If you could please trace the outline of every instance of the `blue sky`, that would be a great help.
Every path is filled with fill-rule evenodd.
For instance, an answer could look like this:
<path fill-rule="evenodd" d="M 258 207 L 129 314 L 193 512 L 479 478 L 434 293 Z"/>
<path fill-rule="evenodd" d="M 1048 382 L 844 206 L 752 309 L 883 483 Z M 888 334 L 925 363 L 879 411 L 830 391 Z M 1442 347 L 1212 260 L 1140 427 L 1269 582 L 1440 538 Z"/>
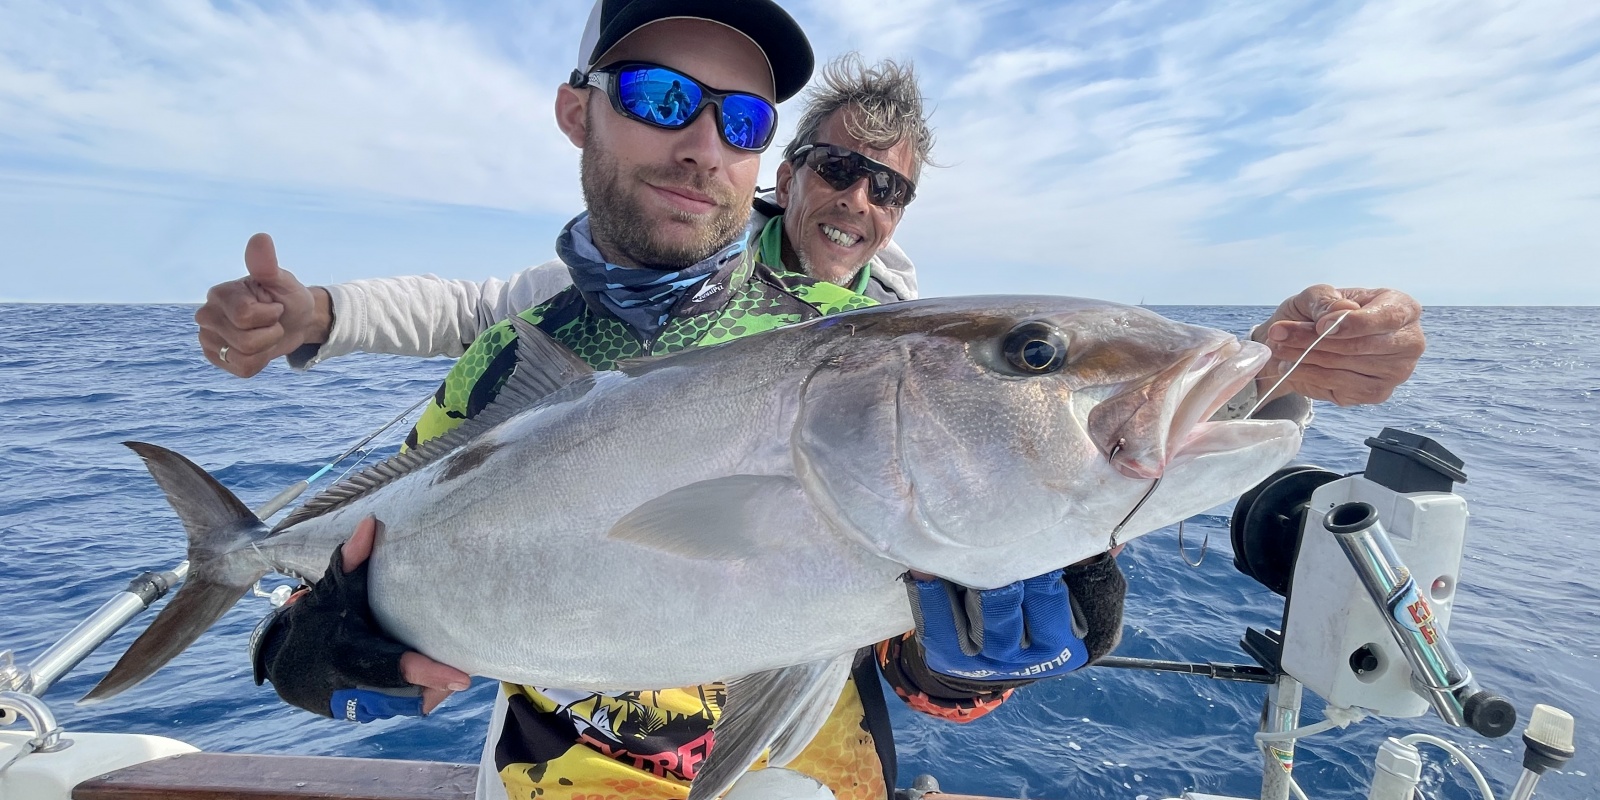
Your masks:
<path fill-rule="evenodd" d="M 897 238 L 918 264 L 926 293 L 1038 292 L 1157 304 L 1274 303 L 1310 283 L 1404 288 L 1427 304 L 1600 304 L 1600 5 L 1586 0 L 1282 0 L 1273 3 L 1152 0 L 1041 3 L 1036 0 L 786 1 L 824 59 L 845 52 L 914 60 L 933 108 L 940 168 L 928 171 Z M 579 207 L 576 153 L 553 127 L 553 89 L 570 69 L 587 2 L 539 0 L 463 3 L 351 2 L 70 4 L 0 0 L 0 301 L 198 302 L 209 285 L 242 274 L 242 245 L 258 229 L 274 233 L 284 264 L 312 284 L 419 271 L 467 279 L 506 274 L 550 258 L 555 232 Z"/>

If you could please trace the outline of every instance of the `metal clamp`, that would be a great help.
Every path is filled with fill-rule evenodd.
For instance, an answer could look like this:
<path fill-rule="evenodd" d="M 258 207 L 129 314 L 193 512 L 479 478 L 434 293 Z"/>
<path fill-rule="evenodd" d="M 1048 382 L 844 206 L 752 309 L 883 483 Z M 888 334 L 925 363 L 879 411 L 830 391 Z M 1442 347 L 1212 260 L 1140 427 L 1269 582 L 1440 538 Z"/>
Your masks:
<path fill-rule="evenodd" d="M 896 800 L 924 800 L 925 796 L 940 793 L 939 782 L 930 774 L 920 774 L 913 781 L 911 788 L 897 790 L 894 795 Z"/>
<path fill-rule="evenodd" d="M 0 651 L 0 691 L 21 691 L 25 689 L 30 680 L 29 672 L 16 666 L 12 652 L 8 650 Z M 0 720 L 4 720 L 4 712 L 0 712 Z"/>

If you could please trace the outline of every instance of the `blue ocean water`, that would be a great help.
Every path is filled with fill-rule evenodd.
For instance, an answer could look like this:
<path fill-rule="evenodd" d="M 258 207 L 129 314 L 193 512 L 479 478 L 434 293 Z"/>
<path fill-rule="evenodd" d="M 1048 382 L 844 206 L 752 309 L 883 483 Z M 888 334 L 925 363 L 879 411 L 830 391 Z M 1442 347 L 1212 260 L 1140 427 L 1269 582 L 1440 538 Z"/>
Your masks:
<path fill-rule="evenodd" d="M 117 443 L 129 438 L 155 442 L 189 455 L 253 505 L 263 502 L 435 387 L 450 362 L 370 356 L 342 359 L 299 374 L 277 365 L 255 381 L 234 380 L 204 363 L 195 347 L 191 307 L 0 305 L 0 644 L 26 663 L 142 570 L 169 567 L 183 558 L 182 529 L 135 456 Z M 1388 424 L 1431 435 L 1466 460 L 1472 517 L 1450 636 L 1484 685 L 1510 697 L 1524 714 L 1537 701 L 1561 706 L 1578 717 L 1579 753 L 1564 774 L 1546 776 L 1538 797 L 1594 798 L 1600 769 L 1600 524 L 1600 325 L 1592 308 L 1437 308 L 1426 313 L 1430 347 L 1415 377 L 1385 405 L 1348 410 L 1321 404 L 1300 460 L 1342 472 L 1358 470 L 1366 458 L 1362 440 Z M 991 715 L 962 727 L 920 716 L 892 701 L 903 784 L 920 771 L 936 774 L 947 791 L 1031 798 L 1163 798 L 1191 789 L 1250 797 L 1259 789 L 1260 765 L 1251 743 L 1264 688 L 1184 676 L 1092 669 L 1030 687 Z M 197 644 L 143 686 L 103 705 L 74 706 L 142 628 L 138 622 L 93 655 L 46 696 L 68 729 L 143 732 L 173 736 L 209 750 L 476 761 L 494 686 L 482 681 L 427 720 L 395 720 L 360 726 L 317 718 L 287 706 L 251 681 L 245 651 L 249 630 L 267 605 L 246 599 Z M 1246 626 L 1269 627 L 1281 618 L 1282 601 L 1232 568 L 1225 508 L 1190 521 L 1184 535 L 1191 553 L 1209 533 L 1209 553 L 1197 569 L 1184 566 L 1173 529 L 1132 542 L 1121 560 L 1131 584 L 1121 656 L 1247 662 L 1236 643 Z M 1418 731 L 1440 735 L 1468 749 L 1503 798 L 1520 773 L 1520 740 L 1485 740 L 1428 718 L 1371 721 L 1302 742 L 1295 772 L 1312 797 L 1364 797 L 1372 757 L 1383 737 Z M 1168 316 L 1240 332 L 1268 316 L 1264 307 L 1174 307 L 1157 309 Z M 1464 770 L 1426 748 L 1425 788 L 1431 798 L 1477 797 Z M 1304 722 L 1319 720 L 1320 702 L 1308 696 Z"/>

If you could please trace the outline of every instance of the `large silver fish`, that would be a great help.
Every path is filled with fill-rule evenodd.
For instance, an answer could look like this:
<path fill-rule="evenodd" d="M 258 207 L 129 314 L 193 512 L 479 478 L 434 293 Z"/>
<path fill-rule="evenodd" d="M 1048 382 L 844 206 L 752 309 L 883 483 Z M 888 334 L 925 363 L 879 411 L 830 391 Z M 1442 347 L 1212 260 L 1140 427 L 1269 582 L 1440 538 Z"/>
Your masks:
<path fill-rule="evenodd" d="M 518 324 L 517 370 L 493 405 L 449 436 L 372 469 L 308 503 L 271 531 L 203 470 L 168 450 L 132 442 L 189 530 L 192 578 L 87 699 L 107 698 L 139 682 L 195 640 L 263 574 L 274 570 L 315 579 L 364 515 L 377 514 L 386 525 L 372 556 L 369 588 L 373 610 L 387 632 L 428 656 L 471 673 L 536 686 L 588 690 L 656 689 L 727 680 L 729 689 L 714 748 L 692 785 L 691 800 L 719 795 L 770 745 L 772 764 L 782 765 L 808 742 L 837 696 L 853 651 L 914 626 L 900 575 L 913 568 L 981 589 L 999 586 L 1074 562 L 1223 502 L 1285 464 L 1299 448 L 1300 430 L 1291 421 L 1206 421 L 1266 363 L 1267 349 L 1222 332 L 1170 321 L 1141 309 L 1065 297 L 937 298 L 862 310 L 597 374 L 532 326 Z"/>

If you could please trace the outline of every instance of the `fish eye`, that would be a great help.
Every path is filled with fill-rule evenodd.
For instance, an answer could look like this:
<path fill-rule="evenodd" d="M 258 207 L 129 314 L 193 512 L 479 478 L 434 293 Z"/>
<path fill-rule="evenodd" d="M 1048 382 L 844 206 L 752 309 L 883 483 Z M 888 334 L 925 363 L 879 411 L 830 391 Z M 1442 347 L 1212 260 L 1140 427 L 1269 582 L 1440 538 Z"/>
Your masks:
<path fill-rule="evenodd" d="M 1054 327 L 1039 322 L 1029 322 L 1018 326 L 1009 333 L 1003 343 L 1003 353 L 1008 363 L 1024 374 L 1036 375 L 1058 371 L 1066 361 L 1067 351 L 1066 343 Z"/>

